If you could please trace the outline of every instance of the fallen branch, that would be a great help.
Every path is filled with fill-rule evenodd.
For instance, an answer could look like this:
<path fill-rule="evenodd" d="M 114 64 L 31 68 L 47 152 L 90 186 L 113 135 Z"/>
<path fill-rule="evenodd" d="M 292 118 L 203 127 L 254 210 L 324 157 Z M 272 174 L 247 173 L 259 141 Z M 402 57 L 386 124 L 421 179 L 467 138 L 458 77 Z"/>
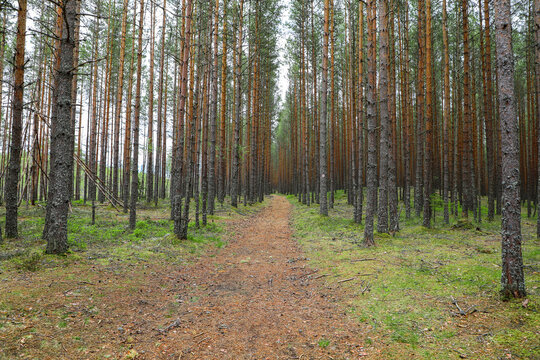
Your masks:
<path fill-rule="evenodd" d="M 197 344 L 200 344 L 205 341 L 211 339 L 208 337 L 206 337 L 197 342 Z"/>
<path fill-rule="evenodd" d="M 465 310 L 462 309 L 459 305 L 456 299 L 451 296 L 452 303 L 455 305 L 458 310 L 458 313 L 453 313 L 456 315 L 466 316 L 473 313 L 477 311 L 476 306 L 477 305 L 473 305 L 468 308 Z"/>
<path fill-rule="evenodd" d="M 365 294 L 367 292 L 371 290 L 371 286 L 368 284 L 367 283 L 363 289 L 361 289 L 361 294 Z M 364 284 L 364 281 L 363 284 L 362 283 L 361 288 Z"/>
<path fill-rule="evenodd" d="M 163 329 L 157 329 L 160 334 L 163 334 L 169 331 L 174 328 L 178 327 L 182 324 L 181 323 L 179 319 L 176 319 L 176 320 Z"/>
<path fill-rule="evenodd" d="M 349 261 L 352 263 L 358 262 L 369 261 L 374 261 L 378 259 L 374 258 L 366 258 L 364 259 L 353 259 Z"/>
<path fill-rule="evenodd" d="M 299 278 L 301 278 L 309 276 L 318 272 L 320 270 L 318 269 L 315 270 L 309 273 L 301 275 Z"/>
<path fill-rule="evenodd" d="M 351 277 L 353 278 L 342 279 L 344 280 L 339 280 L 338 283 L 342 283 L 354 280 L 355 279 L 357 278 L 355 277 Z"/>
<path fill-rule="evenodd" d="M 328 276 L 331 274 L 321 274 L 317 276 L 312 279 L 317 279 Z"/>
<path fill-rule="evenodd" d="M 205 334 L 205 332 L 201 332 L 203 333 L 200 333 L 194 336 L 193 339 L 195 339 Z"/>

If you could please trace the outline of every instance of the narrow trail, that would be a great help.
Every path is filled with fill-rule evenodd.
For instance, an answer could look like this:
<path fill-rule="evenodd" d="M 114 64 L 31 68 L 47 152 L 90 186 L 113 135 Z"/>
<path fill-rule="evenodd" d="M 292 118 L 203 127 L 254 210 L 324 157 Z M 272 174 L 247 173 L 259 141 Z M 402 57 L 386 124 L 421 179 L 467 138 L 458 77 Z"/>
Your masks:
<path fill-rule="evenodd" d="M 178 309 L 179 326 L 163 335 L 160 350 L 165 358 L 186 359 L 356 359 L 364 355 L 362 347 L 361 330 L 336 303 L 336 294 L 323 287 L 323 279 L 316 279 L 315 270 L 309 268 L 304 254 L 291 237 L 292 233 L 290 225 L 291 204 L 282 196 L 272 196 L 269 205 L 257 214 L 234 225 L 235 232 L 229 245 L 212 256 L 205 256 L 195 263 L 179 270 L 186 287 L 178 300 L 181 304 Z"/>

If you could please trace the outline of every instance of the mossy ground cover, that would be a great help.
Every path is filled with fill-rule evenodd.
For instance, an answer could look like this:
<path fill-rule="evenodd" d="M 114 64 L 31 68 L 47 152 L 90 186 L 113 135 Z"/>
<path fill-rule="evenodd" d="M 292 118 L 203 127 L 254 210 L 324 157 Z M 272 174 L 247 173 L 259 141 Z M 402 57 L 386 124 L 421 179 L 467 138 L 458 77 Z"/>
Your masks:
<path fill-rule="evenodd" d="M 439 217 L 432 229 L 424 229 L 419 218 L 406 219 L 401 211 L 401 230 L 393 236 L 385 234 L 375 234 L 376 247 L 366 248 L 361 245 L 364 227 L 352 221 L 352 207 L 346 204 L 347 198 L 342 192 L 338 192 L 334 209 L 330 210 L 329 217 L 319 216 L 317 205 L 309 207 L 299 204 L 295 196 L 289 196 L 289 201 L 294 204 L 293 225 L 295 237 L 310 258 L 312 266 L 320 269 L 318 280 L 342 293 L 343 305 L 352 316 L 365 326 L 365 341 L 381 359 L 417 358 L 446 359 L 464 358 L 483 359 L 511 358 L 540 359 L 540 244 L 535 237 L 535 219 L 523 218 L 523 254 L 528 297 L 528 301 L 501 301 L 499 293 L 501 271 L 500 260 L 500 218 L 493 222 L 471 223 L 471 227 L 455 226 L 460 220 L 452 219 L 451 225 L 443 225 L 441 208 L 435 209 Z M 458 306 L 467 315 L 461 315 Z"/>
<path fill-rule="evenodd" d="M 188 240 L 181 241 L 174 237 L 169 204 L 161 201 L 157 206 L 142 204 L 138 211 L 138 221 L 135 231 L 128 231 L 128 215 L 107 206 L 98 206 L 95 226 L 91 224 L 91 206 L 75 202 L 69 220 L 69 235 L 70 251 L 64 256 L 44 255 L 45 244 L 41 237 L 45 212 L 43 205 L 34 207 L 23 205 L 20 210 L 19 239 L 5 239 L 0 248 L 0 359 L 25 358 L 39 359 L 54 358 L 61 352 L 68 358 L 122 358 L 129 355 L 134 341 L 156 341 L 152 336 L 173 317 L 177 302 L 174 291 L 182 282 L 177 270 L 188 266 L 201 256 L 210 256 L 225 245 L 235 229 L 227 225 L 259 211 L 266 203 L 234 209 L 227 205 L 217 204 L 215 215 L 208 216 L 208 226 L 196 228 L 194 223 L 190 223 Z M 137 337 L 126 335 L 125 327 L 137 328 Z M 193 212 L 189 219 L 196 219 Z"/>

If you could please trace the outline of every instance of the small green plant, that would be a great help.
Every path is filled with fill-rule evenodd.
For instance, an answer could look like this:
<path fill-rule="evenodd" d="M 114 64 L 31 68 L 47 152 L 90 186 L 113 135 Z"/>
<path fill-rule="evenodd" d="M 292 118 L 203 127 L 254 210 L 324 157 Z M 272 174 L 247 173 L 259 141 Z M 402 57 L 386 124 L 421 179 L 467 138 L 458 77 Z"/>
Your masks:
<path fill-rule="evenodd" d="M 323 348 L 327 348 L 330 344 L 330 340 L 326 339 L 327 338 L 323 338 L 318 341 L 318 345 L 319 347 L 325 349 Z"/>
<path fill-rule="evenodd" d="M 34 272 L 38 270 L 40 264 L 43 257 L 43 253 L 39 251 L 34 251 L 30 252 L 27 252 L 19 258 L 14 259 L 16 269 Z"/>

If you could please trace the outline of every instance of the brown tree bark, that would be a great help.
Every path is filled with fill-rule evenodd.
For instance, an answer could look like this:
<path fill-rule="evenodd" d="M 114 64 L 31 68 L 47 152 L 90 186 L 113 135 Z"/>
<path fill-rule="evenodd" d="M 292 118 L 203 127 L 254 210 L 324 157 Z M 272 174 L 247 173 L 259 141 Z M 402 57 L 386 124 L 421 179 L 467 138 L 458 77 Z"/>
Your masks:
<path fill-rule="evenodd" d="M 213 47 L 212 66 L 210 76 L 210 87 L 211 95 L 210 104 L 209 145 L 207 153 L 208 161 L 207 179 L 208 189 L 207 201 L 208 203 L 208 213 L 213 215 L 216 192 L 216 165 L 216 139 L 217 117 L 218 89 L 218 64 L 219 60 L 218 49 L 219 13 L 219 0 L 216 0 L 214 11 Z M 226 3 L 224 3 L 224 15 L 226 10 Z"/>
<path fill-rule="evenodd" d="M 380 158 L 379 173 L 379 196 L 378 215 L 377 230 L 381 233 L 388 233 L 388 160 L 390 148 L 389 123 L 388 94 L 388 60 L 389 56 L 388 45 L 389 40 L 388 33 L 388 0 L 381 0 L 379 3 L 379 15 L 378 13 L 380 41 L 379 42 L 379 57 L 380 61 L 379 68 L 379 102 L 380 124 L 380 147 L 379 154 Z"/>
<path fill-rule="evenodd" d="M 376 108 L 376 65 L 376 0 L 369 0 L 367 8 L 368 12 L 368 39 L 367 43 L 368 53 L 368 73 L 367 96 L 367 125 L 368 129 L 367 144 L 368 148 L 367 171 L 367 196 L 366 213 L 364 237 L 364 245 L 369 246 L 374 245 L 373 230 L 374 215 L 376 210 L 377 196 L 377 147 L 376 143 L 377 139 Z"/>
<path fill-rule="evenodd" d="M 535 83 L 536 97 L 537 135 L 540 135 L 540 0 L 535 0 L 534 3 L 535 39 L 535 68 L 536 72 Z M 540 238 L 540 161 L 538 161 L 538 166 L 537 193 L 537 238 Z M 538 154 L 540 156 L 540 139 L 537 138 Z"/>
<path fill-rule="evenodd" d="M 177 237 L 182 240 L 184 234 L 184 223 L 182 215 L 182 195 L 184 195 L 184 183 L 183 178 L 179 178 L 183 175 L 184 151 L 184 131 L 183 120 L 186 113 L 186 104 L 188 88 L 188 76 L 190 53 L 192 15 L 192 0 L 187 0 L 185 7 L 185 12 L 184 37 L 182 49 L 182 54 L 180 90 L 180 99 L 178 107 L 178 121 L 177 148 L 174 161 L 175 161 L 174 187 L 174 197 L 172 203 L 172 208 L 174 223 L 174 230 Z"/>
<path fill-rule="evenodd" d="M 136 89 L 134 109 L 133 130 L 133 146 L 132 150 L 133 154 L 133 159 L 131 165 L 131 183 L 130 206 L 129 229 L 134 230 L 136 226 L 136 216 L 139 188 L 139 176 L 138 172 L 139 162 L 139 129 L 140 121 L 141 99 L 142 66 L 143 39 L 144 21 L 144 0 L 140 0 L 140 11 L 137 53 L 137 70 Z"/>
<path fill-rule="evenodd" d="M 423 209 L 423 173 L 424 141 L 424 116 L 425 80 L 424 82 L 425 66 L 425 11 L 424 0 L 418 0 L 418 63 L 416 83 L 416 133 L 416 161 L 415 178 L 414 201 L 416 216 L 420 216 Z"/>
<path fill-rule="evenodd" d="M 443 192 L 444 220 L 445 224 L 449 224 L 449 200 L 448 196 L 449 184 L 449 159 L 450 149 L 449 134 L 450 108 L 450 83 L 449 60 L 449 45 L 448 34 L 447 15 L 446 0 L 443 0 L 442 8 L 443 34 L 444 60 L 444 85 L 443 108 L 443 152 L 442 150 L 443 158 Z"/>
<path fill-rule="evenodd" d="M 514 297 L 518 298 L 526 296 L 521 245 L 522 238 L 521 233 L 521 221 L 519 155 L 518 121 L 516 116 L 515 107 L 514 80 L 514 65 L 512 43 L 512 21 L 510 0 L 496 0 L 494 5 L 495 9 L 496 48 L 497 64 L 499 109 L 502 156 L 502 190 L 502 260 L 501 293 L 504 298 Z"/>
<path fill-rule="evenodd" d="M 79 0 L 64 0 L 61 4 L 61 9 L 57 15 L 61 18 L 62 28 L 58 51 L 59 61 L 55 74 L 53 96 L 54 103 L 51 119 L 51 144 L 49 182 L 46 221 L 43 236 L 47 243 L 46 252 L 50 254 L 61 254 L 66 252 L 68 248 L 67 235 L 67 223 L 72 190 L 73 158 L 73 136 L 71 115 L 72 111 L 72 93 L 74 70 L 74 59 L 76 43 L 75 33 L 78 14 L 77 12 Z"/>
<path fill-rule="evenodd" d="M 462 0 L 463 38 L 463 135 L 462 167 L 463 177 L 463 201 L 462 208 L 463 216 L 467 218 L 469 210 L 472 210 L 473 205 L 472 174 L 472 138 L 471 134 L 472 126 L 470 72 L 470 52 L 469 37 L 468 14 L 468 0 Z"/>
<path fill-rule="evenodd" d="M 133 26 L 134 24 L 130 65 L 128 75 L 128 92 L 126 101 L 124 145 L 123 148 L 123 170 L 122 187 L 123 209 L 126 214 L 129 208 L 129 202 L 130 196 L 129 196 L 131 164 L 131 153 L 132 119 L 131 120 L 132 112 L 133 77 L 134 65 L 134 61 L 136 56 L 135 49 L 135 28 L 137 12 L 137 2 L 135 1 L 134 7 Z"/>
<path fill-rule="evenodd" d="M 98 64 L 98 44 L 100 16 L 100 3 L 97 3 L 97 14 L 94 25 L 93 34 L 93 52 L 92 91 L 92 108 L 90 132 L 90 148 L 87 150 L 89 159 L 89 177 L 88 198 L 90 199 L 92 206 L 92 211 L 91 220 L 92 226 L 95 222 L 95 216 L 96 208 L 95 204 L 96 196 L 96 186 L 95 181 L 97 174 L 97 151 L 98 117 L 98 87 L 99 83 Z"/>
<path fill-rule="evenodd" d="M 121 113 L 123 96 L 124 74 L 125 50 L 127 24 L 128 0 L 123 0 L 122 24 L 121 29 L 120 50 L 119 59 L 118 82 L 117 86 L 115 116 L 114 123 L 115 131 L 114 129 L 113 160 L 113 172 L 112 193 L 114 198 L 117 198 L 118 194 L 119 174 L 119 159 L 120 131 Z"/>
<path fill-rule="evenodd" d="M 395 1 L 391 0 L 389 12 L 389 58 L 389 100 L 388 104 L 389 110 L 389 141 L 388 170 L 388 197 L 389 219 L 389 230 L 392 234 L 399 231 L 398 193 L 398 176 L 397 161 L 398 155 L 397 126 L 396 103 L 396 70 L 395 35 L 394 14 L 396 10 L 395 5 Z"/>
<path fill-rule="evenodd" d="M 431 0 L 425 0 L 425 26 L 426 62 L 425 60 L 426 70 L 426 105 L 425 128 L 425 140 L 424 161 L 423 172 L 424 176 L 423 181 L 424 191 L 423 198 L 424 202 L 423 209 L 423 226 L 428 228 L 431 227 L 431 197 L 432 175 L 432 163 L 433 109 L 432 97 L 433 87 L 432 59 L 431 22 Z"/>
<path fill-rule="evenodd" d="M 226 152 L 227 146 L 226 141 L 226 137 L 227 91 L 227 4 L 228 0 L 224 0 L 223 11 L 222 49 L 221 88 L 220 115 L 219 144 L 218 148 L 219 156 L 217 190 L 217 197 L 219 202 L 223 204 L 225 196 L 226 170 L 227 159 Z"/>
<path fill-rule="evenodd" d="M 237 208 L 239 192 L 238 193 L 240 178 L 240 133 L 241 111 L 242 106 L 241 102 L 242 96 L 242 88 L 241 84 L 242 72 L 242 54 L 243 32 L 243 9 L 244 1 L 240 0 L 238 11 L 238 37 L 236 51 L 236 74 L 235 107 L 234 130 L 234 137 L 231 172 L 231 187 L 230 191 L 231 197 L 231 205 Z"/>
<path fill-rule="evenodd" d="M 320 192 L 319 196 L 320 208 L 320 214 L 324 216 L 328 216 L 327 189 L 327 94 L 328 72 L 328 49 L 329 37 L 330 7 L 329 0 L 325 0 L 324 5 L 324 23 L 323 46 L 322 69 L 321 100 L 320 127 L 320 147 L 319 151 L 320 169 Z"/>
<path fill-rule="evenodd" d="M 165 41 L 167 13 L 166 8 L 167 4 L 167 0 L 163 0 L 163 8 L 162 29 L 161 38 L 160 61 L 160 70 L 158 80 L 158 110 L 157 123 L 156 156 L 154 175 L 154 181 L 153 200 L 155 205 L 157 206 L 159 198 L 161 179 L 166 174 L 161 174 L 161 162 L 163 147 L 162 149 L 163 141 L 163 127 L 164 118 L 163 113 L 164 93 L 166 93 L 166 89 L 164 87 L 164 79 L 166 75 L 165 62 L 165 48 L 166 46 Z"/>
<path fill-rule="evenodd" d="M 336 129 L 335 122 L 336 124 L 335 117 L 336 117 L 335 110 L 335 56 L 334 52 L 335 48 L 334 27 L 335 27 L 334 20 L 334 7 L 333 0 L 330 0 L 330 16 L 331 16 L 329 33 L 330 41 L 330 91 L 331 95 L 330 116 L 330 128 L 328 150 L 330 161 L 328 174 L 329 182 L 329 208 L 334 208 L 335 190 L 335 157 L 334 153 L 335 141 L 334 143 Z M 293 157 L 296 153 L 296 147 L 293 147 Z M 296 169 L 298 165 L 293 164 L 294 169 Z M 360 13 L 363 13 L 361 3 Z M 360 61 L 361 65 L 362 61 Z"/>
<path fill-rule="evenodd" d="M 146 201 L 150 203 L 153 199 L 153 189 L 154 175 L 153 171 L 154 145 L 153 133 L 154 113 L 154 67 L 155 33 L 155 3 L 152 1 L 151 8 L 151 23 L 149 71 L 148 94 L 148 122 L 147 145 L 146 154 L 147 158 L 146 165 Z"/>
<path fill-rule="evenodd" d="M 18 0 L 17 33 L 14 60 L 14 83 L 12 109 L 11 142 L 10 141 L 9 164 L 4 191 L 6 204 L 6 218 L 5 233 L 7 238 L 18 238 L 18 185 L 20 172 L 20 168 L 22 145 L 22 122 L 24 99 L 25 48 L 26 32 L 27 4 L 27 0 Z M 0 244 L 2 239 L 0 237 Z"/>

